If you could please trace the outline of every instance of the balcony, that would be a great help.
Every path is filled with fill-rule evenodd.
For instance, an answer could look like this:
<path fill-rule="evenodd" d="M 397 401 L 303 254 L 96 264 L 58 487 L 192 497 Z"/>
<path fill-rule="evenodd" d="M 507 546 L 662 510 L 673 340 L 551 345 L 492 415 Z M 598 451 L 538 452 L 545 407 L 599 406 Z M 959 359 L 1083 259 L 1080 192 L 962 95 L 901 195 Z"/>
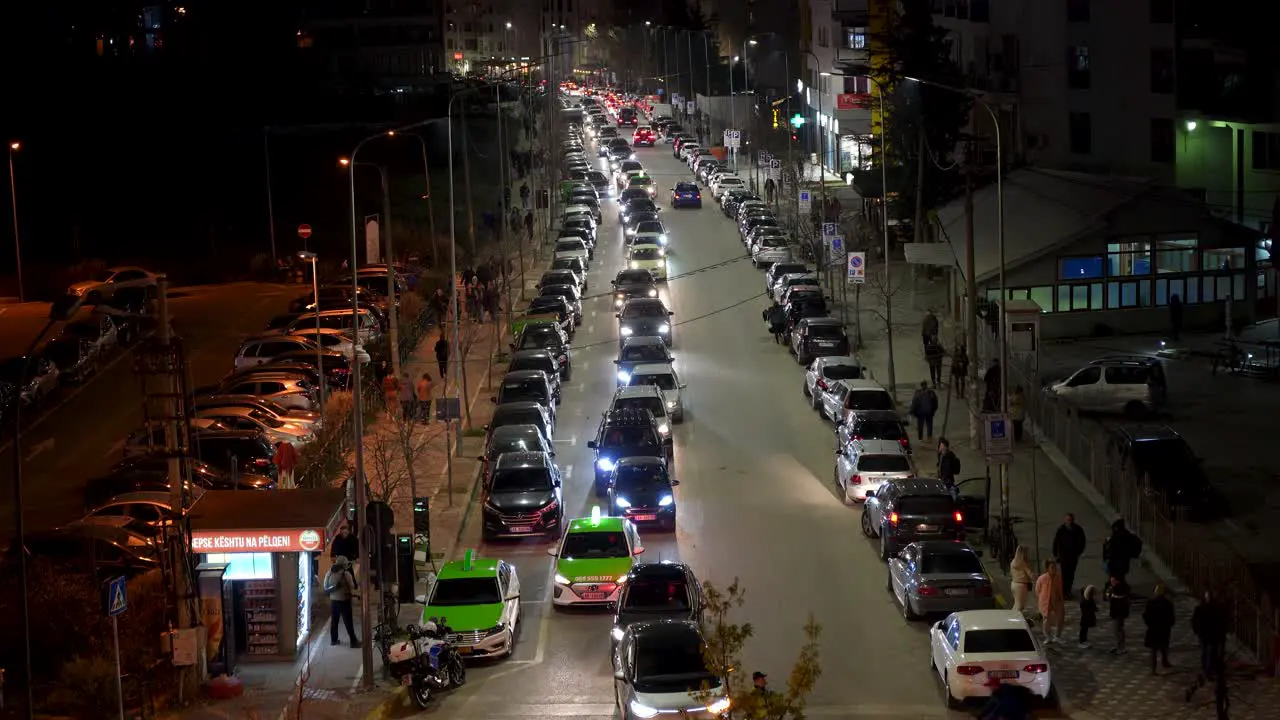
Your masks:
<path fill-rule="evenodd" d="M 844 47 L 835 48 L 833 63 L 838 69 L 848 72 L 853 68 L 870 66 L 870 52 L 866 49 L 855 49 Z"/>
<path fill-rule="evenodd" d="M 832 18 L 838 22 L 848 25 L 865 26 L 869 24 L 870 10 L 870 0 L 832 0 Z"/>

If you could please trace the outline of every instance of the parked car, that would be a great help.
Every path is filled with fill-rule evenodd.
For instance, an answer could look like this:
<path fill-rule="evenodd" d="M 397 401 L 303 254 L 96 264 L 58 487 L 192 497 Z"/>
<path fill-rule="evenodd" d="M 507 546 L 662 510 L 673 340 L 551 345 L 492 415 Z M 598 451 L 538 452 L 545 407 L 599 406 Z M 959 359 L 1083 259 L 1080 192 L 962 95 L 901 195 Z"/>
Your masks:
<path fill-rule="evenodd" d="M 89 279 L 72 284 L 67 290 L 68 294 L 84 297 L 89 304 L 110 301 L 116 292 L 123 289 L 138 288 L 154 292 L 157 285 L 157 275 L 143 268 L 132 266 L 118 266 L 95 272 Z"/>
<path fill-rule="evenodd" d="M 57 337 L 47 343 L 42 354 L 56 366 L 63 381 L 81 383 L 97 371 L 100 354 L 97 347 L 90 341 L 73 337 Z"/>

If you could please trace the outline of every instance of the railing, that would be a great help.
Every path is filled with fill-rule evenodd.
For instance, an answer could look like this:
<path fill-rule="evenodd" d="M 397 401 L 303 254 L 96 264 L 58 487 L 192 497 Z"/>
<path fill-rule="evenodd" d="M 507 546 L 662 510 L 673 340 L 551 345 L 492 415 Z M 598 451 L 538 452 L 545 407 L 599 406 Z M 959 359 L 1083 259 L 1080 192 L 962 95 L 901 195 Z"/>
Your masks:
<path fill-rule="evenodd" d="M 1144 540 L 1144 550 L 1160 558 L 1197 597 L 1210 590 L 1231 612 L 1231 632 L 1260 665 L 1270 671 L 1275 668 L 1278 631 L 1276 609 L 1271 598 L 1260 592 L 1246 561 L 1220 542 L 1206 525 L 1187 521 L 1185 509 L 1172 503 L 1123 460 L 1100 426 L 1083 418 L 1068 405 L 1042 394 L 1038 376 L 1029 360 L 1010 353 L 1007 386 L 1021 385 L 1026 391 L 1026 419 L 1035 427 L 1041 442 L 1052 444 L 1124 520 L 1129 529 Z M 988 367 L 991 360 L 998 357 L 998 336 L 985 323 L 979 327 L 979 367 Z"/>

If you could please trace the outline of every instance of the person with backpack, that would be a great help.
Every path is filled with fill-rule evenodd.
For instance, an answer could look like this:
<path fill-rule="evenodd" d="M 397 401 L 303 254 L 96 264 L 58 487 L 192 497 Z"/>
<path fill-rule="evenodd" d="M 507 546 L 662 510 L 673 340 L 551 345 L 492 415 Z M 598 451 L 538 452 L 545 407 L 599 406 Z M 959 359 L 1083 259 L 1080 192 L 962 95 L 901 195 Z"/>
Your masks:
<path fill-rule="evenodd" d="M 932 440 L 933 434 L 933 421 L 939 406 L 939 402 L 936 392 L 930 388 L 927 381 L 922 381 L 919 388 L 913 395 L 909 411 L 912 416 L 916 418 L 918 440 L 923 441 L 926 436 Z"/>
<path fill-rule="evenodd" d="M 954 491 L 956 484 L 956 476 L 961 472 L 961 464 L 959 459 L 951 449 L 949 442 L 946 438 L 940 438 L 938 445 L 938 460 L 937 475 L 940 480 Z"/>
<path fill-rule="evenodd" d="M 1130 570 L 1132 561 L 1140 556 L 1142 549 L 1142 540 L 1128 530 L 1122 517 L 1112 523 L 1112 534 L 1103 542 L 1103 558 L 1106 571 L 1109 576 L 1124 580 Z"/>
<path fill-rule="evenodd" d="M 334 563 L 324 577 L 323 588 L 330 601 L 331 616 L 330 625 L 330 633 L 331 645 L 339 645 L 339 623 L 345 624 L 351 648 L 360 648 L 362 643 L 357 639 L 354 629 L 352 599 L 356 586 L 350 567 L 350 562 L 346 557 L 339 555 L 334 558 Z"/>

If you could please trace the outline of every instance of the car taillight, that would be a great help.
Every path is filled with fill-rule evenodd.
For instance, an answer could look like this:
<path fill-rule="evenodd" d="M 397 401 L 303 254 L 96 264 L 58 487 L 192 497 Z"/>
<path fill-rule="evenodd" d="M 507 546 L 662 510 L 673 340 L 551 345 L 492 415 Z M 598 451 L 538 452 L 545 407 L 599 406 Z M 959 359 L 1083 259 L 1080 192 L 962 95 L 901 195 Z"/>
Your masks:
<path fill-rule="evenodd" d="M 993 593 L 993 588 L 989 585 L 982 585 L 976 589 L 975 594 L 979 597 L 991 597 Z"/>
<path fill-rule="evenodd" d="M 899 521 L 899 515 L 895 512 L 891 512 L 889 516 L 889 522 L 894 525 L 897 525 Z"/>
<path fill-rule="evenodd" d="M 1025 672 L 1037 674 L 1048 672 L 1049 669 L 1047 664 L 1039 663 L 1027 664 L 1023 669 Z"/>
<path fill-rule="evenodd" d="M 960 665 L 955 668 L 956 673 L 963 676 L 972 676 L 980 674 L 984 671 L 982 667 L 977 665 Z"/>
<path fill-rule="evenodd" d="M 694 197 L 696 198 L 694 199 L 700 199 L 701 197 L 700 193 L 696 193 Z"/>
<path fill-rule="evenodd" d="M 925 597 L 936 596 L 938 593 L 937 589 L 927 585 L 921 585 L 917 587 L 916 592 L 919 596 Z"/>
<path fill-rule="evenodd" d="M 816 385 L 823 390 L 827 390 L 828 386 L 824 380 L 820 378 L 816 381 Z"/>
<path fill-rule="evenodd" d="M 905 437 L 901 437 L 899 440 L 900 445 L 905 448 L 910 446 L 909 438 Z"/>
<path fill-rule="evenodd" d="M 257 467 L 266 467 L 270 464 L 270 460 L 262 458 L 255 459 L 253 464 Z"/>
<path fill-rule="evenodd" d="M 856 475 L 851 476 L 850 481 L 851 484 L 860 485 L 862 481 L 861 475 L 854 474 Z"/>
<path fill-rule="evenodd" d="M 954 514 L 954 518 L 957 524 L 963 525 L 964 521 L 964 517 L 962 512 L 956 511 Z"/>
<path fill-rule="evenodd" d="M 864 438 L 860 435 L 855 435 L 851 438 L 856 441 L 860 441 Z"/>

